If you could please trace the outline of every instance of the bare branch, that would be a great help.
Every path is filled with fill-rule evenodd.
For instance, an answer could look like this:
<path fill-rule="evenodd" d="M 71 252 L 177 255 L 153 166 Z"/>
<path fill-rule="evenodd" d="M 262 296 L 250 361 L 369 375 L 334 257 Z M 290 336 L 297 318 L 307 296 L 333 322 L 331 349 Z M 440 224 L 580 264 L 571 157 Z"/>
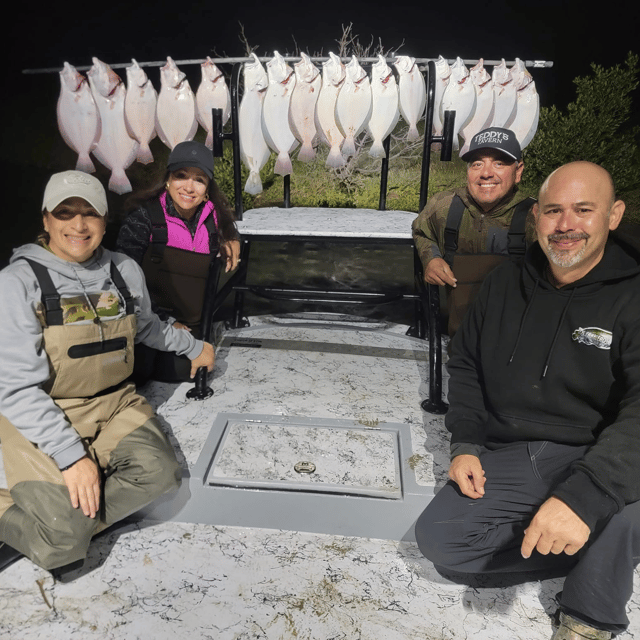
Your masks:
<path fill-rule="evenodd" d="M 247 38 L 245 34 L 244 26 L 239 20 L 240 31 L 239 38 L 240 42 L 244 45 L 246 56 L 249 57 L 252 52 L 257 49 L 259 45 L 251 47 Z"/>

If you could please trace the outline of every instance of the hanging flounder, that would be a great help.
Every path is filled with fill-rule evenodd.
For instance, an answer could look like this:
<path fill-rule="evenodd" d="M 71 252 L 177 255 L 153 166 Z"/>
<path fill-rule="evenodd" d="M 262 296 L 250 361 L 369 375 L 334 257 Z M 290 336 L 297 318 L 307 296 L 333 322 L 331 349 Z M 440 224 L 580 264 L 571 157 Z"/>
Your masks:
<path fill-rule="evenodd" d="M 524 73 L 521 77 L 517 88 L 516 103 L 516 109 L 514 118 L 507 123 L 506 127 L 514 132 L 523 150 L 533 138 L 537 130 L 539 118 L 539 99 L 532 76 L 524 66 Z"/>
<path fill-rule="evenodd" d="M 208 148 L 213 149 L 212 116 L 212 108 L 223 109 L 222 121 L 223 125 L 228 121 L 231 111 L 231 102 L 230 93 L 224 75 L 208 56 L 205 62 L 201 64 L 201 82 L 196 93 L 196 113 L 198 122 L 207 132 L 205 144 Z"/>
<path fill-rule="evenodd" d="M 161 68 L 161 90 L 158 98 L 156 114 L 156 129 L 160 138 L 166 146 L 172 149 L 181 142 L 193 139 L 197 130 L 198 124 L 196 117 L 195 98 L 185 74 L 180 71 L 171 57 L 167 57 L 167 64 Z"/>
<path fill-rule="evenodd" d="M 472 118 L 459 133 L 466 140 L 460 151 L 460 155 L 464 155 L 468 151 L 471 139 L 479 132 L 488 127 L 493 118 L 494 104 L 494 96 L 492 80 L 490 75 L 484 67 L 483 59 L 480 59 L 478 63 L 470 70 L 470 74 L 476 93 L 476 107 Z"/>
<path fill-rule="evenodd" d="M 253 61 L 245 63 L 243 70 L 244 89 L 239 109 L 239 138 L 241 157 L 250 172 L 244 190 L 253 195 L 261 193 L 263 189 L 259 172 L 266 163 L 270 155 L 270 150 L 265 140 L 262 130 L 262 108 L 264 97 L 268 84 L 267 74 L 256 55 L 252 53 Z"/>
<path fill-rule="evenodd" d="M 407 137 L 408 141 L 412 142 L 419 139 L 419 133 L 417 127 L 417 123 L 424 113 L 426 102 L 426 87 L 424 77 L 418 68 L 414 58 L 409 56 L 398 56 L 394 64 L 399 74 L 399 106 L 402 116 L 409 126 Z"/>
<path fill-rule="evenodd" d="M 459 147 L 458 133 L 471 119 L 475 110 L 476 102 L 476 91 L 468 70 L 459 56 L 451 68 L 451 77 L 443 95 L 441 107 L 441 115 L 444 119 L 444 112 L 448 110 L 456 112 L 455 117 L 453 135 L 453 143 L 452 148 L 456 151 Z"/>
<path fill-rule="evenodd" d="M 315 120 L 315 109 L 319 96 L 322 84 L 322 79 L 319 70 L 305 53 L 301 53 L 302 59 L 294 65 L 296 77 L 296 85 L 292 95 L 289 114 L 289 124 L 294 135 L 302 145 L 298 155 L 298 160 L 305 162 L 313 160 L 316 154 L 314 147 L 317 135 Z"/>
<path fill-rule="evenodd" d="M 93 153 L 100 162 L 112 171 L 108 186 L 110 190 L 120 194 L 130 192 L 132 188 L 124 170 L 129 167 L 135 159 L 139 148 L 139 143 L 128 135 L 125 121 L 124 108 L 126 93 L 125 87 L 120 77 L 106 64 L 94 57 L 92 66 L 88 73 L 88 77 L 94 99 L 100 115 L 101 125 L 101 130 Z"/>
<path fill-rule="evenodd" d="M 276 174 L 284 176 L 292 174 L 292 166 L 289 154 L 296 148 L 298 142 L 289 125 L 289 112 L 291 99 L 296 83 L 295 73 L 278 52 L 274 50 L 274 56 L 267 64 L 267 73 L 269 81 L 264 100 L 262 112 L 262 128 L 266 142 L 278 155 L 274 168 Z"/>
<path fill-rule="evenodd" d="M 342 147 L 342 154 L 347 157 L 354 156 L 356 152 L 355 145 L 355 138 L 363 131 L 371 116 L 372 108 L 372 96 L 370 82 L 368 76 L 354 55 L 351 60 L 346 66 L 346 76 L 338 95 L 336 105 L 336 121 L 345 138 Z"/>
<path fill-rule="evenodd" d="M 100 130 L 100 122 L 99 113 L 86 78 L 66 61 L 60 75 L 61 91 L 57 104 L 57 119 L 60 132 L 66 144 L 78 154 L 76 170 L 90 173 L 96 171 L 89 155 L 93 149 Z"/>
<path fill-rule="evenodd" d="M 501 63 L 493 68 L 492 77 L 494 92 L 494 116 L 490 126 L 494 127 L 504 127 L 511 117 L 516 107 L 516 87 L 510 71 L 507 67 L 504 58 Z"/>
<path fill-rule="evenodd" d="M 323 62 L 322 81 L 322 86 L 316 106 L 315 117 L 317 131 L 322 141 L 330 146 L 330 151 L 325 165 L 334 168 L 339 168 L 345 164 L 345 159 L 339 150 L 344 138 L 336 121 L 335 110 L 338 95 L 346 76 L 345 68 L 339 57 L 330 52 L 328 61 Z"/>
<path fill-rule="evenodd" d="M 432 131 L 434 136 L 441 136 L 443 133 L 443 123 L 441 115 L 441 105 L 444 92 L 449 82 L 451 74 L 451 68 L 446 60 L 440 55 L 435 64 L 436 72 L 434 96 L 433 123 Z"/>
<path fill-rule="evenodd" d="M 137 160 L 145 165 L 153 162 L 153 156 L 149 147 L 149 142 L 156 136 L 155 125 L 155 116 L 157 104 L 157 94 L 152 84 L 144 71 L 138 64 L 136 60 L 132 58 L 132 65 L 126 68 L 127 78 L 127 91 L 125 101 L 125 121 L 129 135 L 139 142 Z"/>
<path fill-rule="evenodd" d="M 398 87 L 392 70 L 387 64 L 384 56 L 378 55 L 378 61 L 372 67 L 371 75 L 372 79 L 371 84 L 373 102 L 371 116 L 367 128 L 373 139 L 372 145 L 368 154 L 373 157 L 381 157 L 385 156 L 383 145 L 384 140 L 394 129 L 399 119 L 400 113 L 399 108 Z"/>

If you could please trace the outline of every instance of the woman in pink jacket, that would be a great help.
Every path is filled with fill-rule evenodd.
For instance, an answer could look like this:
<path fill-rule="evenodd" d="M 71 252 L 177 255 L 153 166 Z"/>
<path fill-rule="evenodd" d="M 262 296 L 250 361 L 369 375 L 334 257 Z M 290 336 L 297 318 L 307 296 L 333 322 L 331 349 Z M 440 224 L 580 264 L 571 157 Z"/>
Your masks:
<path fill-rule="evenodd" d="M 227 201 L 213 178 L 213 159 L 211 151 L 202 143 L 187 140 L 177 145 L 170 154 L 166 174 L 161 184 L 132 197 L 128 202 L 133 207 L 119 231 L 116 250 L 128 255 L 143 267 L 155 312 L 163 319 L 172 318 L 175 326 L 199 334 L 201 314 L 207 277 L 211 260 L 220 254 L 226 261 L 226 272 L 235 269 L 238 263 L 240 248 L 239 238 L 233 215 Z M 139 385 L 150 378 L 171 382 L 189 380 L 189 363 L 172 354 L 155 351 L 139 344 L 136 353 L 134 378 Z"/>

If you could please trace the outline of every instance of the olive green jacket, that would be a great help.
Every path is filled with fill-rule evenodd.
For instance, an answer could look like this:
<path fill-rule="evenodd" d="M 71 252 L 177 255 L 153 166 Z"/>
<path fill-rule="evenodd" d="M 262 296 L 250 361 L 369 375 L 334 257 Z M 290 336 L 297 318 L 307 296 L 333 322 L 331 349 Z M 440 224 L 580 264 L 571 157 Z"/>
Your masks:
<path fill-rule="evenodd" d="M 435 257 L 444 257 L 444 232 L 449 209 L 454 196 L 458 195 L 462 200 L 466 208 L 460 226 L 458 244 L 458 253 L 463 254 L 485 253 L 507 255 L 507 234 L 515 207 L 527 197 L 518 194 L 517 188 L 503 199 L 490 212 L 484 212 L 470 196 L 466 186 L 454 190 L 439 193 L 430 198 L 425 207 L 411 224 L 414 241 L 424 267 Z M 526 225 L 528 245 L 536 239 L 535 227 L 531 211 Z"/>

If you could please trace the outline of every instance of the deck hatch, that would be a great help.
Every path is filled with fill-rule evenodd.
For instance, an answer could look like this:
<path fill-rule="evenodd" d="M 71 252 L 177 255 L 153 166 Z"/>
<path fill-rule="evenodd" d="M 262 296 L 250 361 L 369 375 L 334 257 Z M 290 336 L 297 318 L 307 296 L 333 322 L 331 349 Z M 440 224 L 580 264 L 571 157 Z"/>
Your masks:
<path fill-rule="evenodd" d="M 256 422 L 233 420 L 228 422 L 206 478 L 206 485 L 346 494 L 392 499 L 402 499 L 399 453 L 398 430 L 374 429 L 356 425 L 344 426 L 324 425 L 322 418 L 316 418 L 314 425 L 283 424 L 272 421 Z M 295 471 L 301 461 L 312 463 L 315 468 L 312 473 Z"/>

